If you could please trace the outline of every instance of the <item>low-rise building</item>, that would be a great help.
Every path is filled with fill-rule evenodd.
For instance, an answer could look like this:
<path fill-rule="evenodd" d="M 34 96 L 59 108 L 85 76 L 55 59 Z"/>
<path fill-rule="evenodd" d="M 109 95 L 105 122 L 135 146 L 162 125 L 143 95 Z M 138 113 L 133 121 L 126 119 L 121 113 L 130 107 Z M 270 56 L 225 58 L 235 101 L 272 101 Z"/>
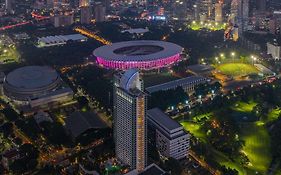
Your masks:
<path fill-rule="evenodd" d="M 139 172 L 137 170 L 133 170 L 125 174 L 126 175 L 169 175 L 169 173 L 168 173 L 163 170 L 158 166 L 155 164 L 153 163 L 151 164 L 144 169 L 143 171 Z"/>
<path fill-rule="evenodd" d="M 155 136 L 156 148 L 162 156 L 167 158 L 171 157 L 179 160 L 180 159 L 185 158 L 188 156 L 188 152 L 190 147 L 190 134 L 186 132 L 182 126 L 177 122 L 172 119 L 158 108 L 153 108 L 153 109 L 147 111 L 149 129 L 156 133 Z"/>
<path fill-rule="evenodd" d="M 267 45 L 267 53 L 271 55 L 273 59 L 277 60 L 281 59 L 281 48 L 280 43 L 279 45 L 275 39 L 274 42 L 270 43 L 272 42 L 268 42 Z"/>
<path fill-rule="evenodd" d="M 11 149 L 6 151 L 2 154 L 2 158 L 1 162 L 4 168 L 8 170 L 9 170 L 9 165 L 15 161 L 16 160 L 20 158 L 19 150 L 16 148 Z"/>
<path fill-rule="evenodd" d="M 183 88 L 185 92 L 189 93 L 193 91 L 194 91 L 194 89 L 197 85 L 202 84 L 207 82 L 207 78 L 199 76 L 192 76 L 188 77 L 176 80 L 161 84 L 153 86 L 146 88 L 146 90 L 147 92 L 152 93 L 160 91 L 164 91 L 172 89 L 176 89 L 177 87 L 181 87 Z"/>
<path fill-rule="evenodd" d="M 72 34 L 70 35 L 59 35 L 43 37 L 38 38 L 38 47 L 47 47 L 60 45 L 64 45 L 68 43 L 69 42 L 82 42 L 87 40 L 87 37 L 84 36 L 80 34 Z"/>

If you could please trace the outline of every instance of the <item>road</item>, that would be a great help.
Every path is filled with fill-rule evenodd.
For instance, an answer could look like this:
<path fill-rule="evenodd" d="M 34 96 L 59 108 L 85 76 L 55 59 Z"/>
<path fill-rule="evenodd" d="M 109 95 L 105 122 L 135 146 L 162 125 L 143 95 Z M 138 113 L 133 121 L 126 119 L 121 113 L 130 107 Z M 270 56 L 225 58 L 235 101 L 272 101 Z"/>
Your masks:
<path fill-rule="evenodd" d="M 194 159 L 203 167 L 208 170 L 211 174 L 216 175 L 222 175 L 219 171 L 214 169 L 210 166 L 203 160 L 198 157 L 195 153 L 196 152 L 194 152 L 190 150 L 189 152 L 189 156 L 190 156 Z"/>

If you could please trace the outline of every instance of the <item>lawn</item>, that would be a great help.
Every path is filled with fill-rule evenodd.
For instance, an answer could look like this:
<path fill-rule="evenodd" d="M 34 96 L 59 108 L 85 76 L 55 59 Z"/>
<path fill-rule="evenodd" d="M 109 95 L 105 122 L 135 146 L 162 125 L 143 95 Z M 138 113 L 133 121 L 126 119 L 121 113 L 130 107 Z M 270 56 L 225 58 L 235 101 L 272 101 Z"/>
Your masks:
<path fill-rule="evenodd" d="M 226 64 L 222 64 L 217 67 L 217 70 L 226 75 L 235 77 L 236 76 L 242 76 L 252 74 L 258 74 L 259 72 L 253 65 L 242 63 L 224 63 Z"/>
<path fill-rule="evenodd" d="M 185 121 L 180 123 L 184 128 L 185 130 L 189 132 L 197 138 L 202 140 L 202 141 L 206 142 L 206 133 L 202 131 L 201 126 L 200 124 L 193 122 L 188 121 Z"/>
<path fill-rule="evenodd" d="M 0 62 L 3 63 L 7 63 L 14 62 L 18 61 L 20 55 L 19 54 L 15 46 L 11 45 L 13 46 L 6 46 L 2 44 L 0 44 Z"/>
<path fill-rule="evenodd" d="M 235 160 L 230 160 L 230 158 L 223 153 L 218 151 L 214 149 L 210 146 L 210 150 L 211 154 L 209 158 L 218 163 L 225 166 L 230 168 L 235 169 L 239 172 L 239 175 L 249 175 L 256 174 L 257 171 L 260 174 L 266 174 L 272 160 L 271 149 L 270 137 L 265 124 L 266 122 L 271 121 L 277 119 L 281 112 L 281 108 L 276 108 L 269 112 L 267 121 L 247 122 L 242 122 L 238 121 L 237 123 L 239 126 L 239 131 L 238 135 L 241 140 L 245 141 L 245 145 L 243 146 L 241 150 L 249 159 L 249 163 L 245 168 L 241 165 Z M 185 121 L 180 123 L 185 129 L 191 133 L 197 138 L 201 139 L 207 145 L 206 134 L 201 128 L 202 127 L 200 123 L 192 121 Z M 258 104 L 254 101 L 244 102 L 238 101 L 231 106 L 232 111 L 238 114 L 250 116 L 251 115 L 256 116 L 252 112 L 253 108 Z M 207 114 L 196 116 L 192 119 L 197 119 L 199 120 L 205 117 L 209 119 L 211 115 Z"/>
<path fill-rule="evenodd" d="M 218 162 L 220 165 L 225 166 L 232 169 L 236 169 L 239 173 L 239 175 L 246 175 L 246 171 L 244 167 L 238 163 L 232 161 L 225 155 L 221 152 L 218 151 L 214 149 L 211 150 L 211 151 L 213 159 L 214 159 L 214 161 Z"/>
<path fill-rule="evenodd" d="M 178 79 L 180 79 L 176 77 L 169 73 L 158 73 L 160 74 L 146 75 L 143 76 L 144 84 L 145 87 L 148 87 L 164 83 Z"/>
<path fill-rule="evenodd" d="M 245 146 L 243 146 L 242 151 L 246 154 L 250 161 L 248 168 L 249 168 L 249 173 L 257 171 L 263 174 L 265 174 L 271 162 L 272 158 L 271 154 L 270 141 L 270 137 L 266 128 L 264 125 L 260 125 L 258 121 L 254 123 L 250 123 L 242 124 L 242 127 L 239 135 L 241 139 L 245 141 Z"/>
<path fill-rule="evenodd" d="M 233 111 L 245 113 L 251 113 L 253 109 L 257 104 L 257 103 L 253 101 L 249 101 L 248 103 L 239 101 L 240 102 L 236 102 L 231 108 Z"/>
<path fill-rule="evenodd" d="M 281 108 L 276 108 L 272 110 L 268 113 L 268 117 L 266 121 L 263 122 L 267 122 L 265 123 L 270 122 L 278 119 L 278 118 L 281 113 Z"/>

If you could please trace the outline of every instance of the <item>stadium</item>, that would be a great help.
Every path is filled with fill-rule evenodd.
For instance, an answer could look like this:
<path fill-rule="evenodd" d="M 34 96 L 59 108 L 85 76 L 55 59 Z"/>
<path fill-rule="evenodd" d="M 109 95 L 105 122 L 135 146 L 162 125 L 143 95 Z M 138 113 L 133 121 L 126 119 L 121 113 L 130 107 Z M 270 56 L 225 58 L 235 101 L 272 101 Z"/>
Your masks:
<path fill-rule="evenodd" d="M 114 43 L 110 45 L 106 45 L 98 48 L 94 50 L 93 54 L 96 58 L 98 64 L 104 67 L 108 68 L 125 70 L 127 69 L 136 68 L 144 70 L 156 69 L 168 66 L 180 60 L 180 55 L 182 51 L 182 47 L 173 43 L 161 41 L 145 40 L 138 40 L 136 41 L 130 41 Z"/>
<path fill-rule="evenodd" d="M 45 66 L 25 66 L 27 67 L 22 67 L 15 70 L 11 72 L 5 77 L 3 86 L 5 95 L 12 99 L 22 101 L 26 101 L 44 95 L 48 94 L 56 89 L 61 83 L 60 77 L 59 76 L 55 70 L 49 67 Z"/>

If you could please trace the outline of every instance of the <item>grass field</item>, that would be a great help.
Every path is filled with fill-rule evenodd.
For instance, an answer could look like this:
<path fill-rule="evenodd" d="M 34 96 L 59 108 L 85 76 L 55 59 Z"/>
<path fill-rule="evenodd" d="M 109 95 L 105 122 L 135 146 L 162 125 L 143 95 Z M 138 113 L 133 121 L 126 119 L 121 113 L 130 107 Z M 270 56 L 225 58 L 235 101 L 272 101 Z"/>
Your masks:
<path fill-rule="evenodd" d="M 227 63 L 219 65 L 216 69 L 222 73 L 226 75 L 235 77 L 236 76 L 242 76 L 252 74 L 257 74 L 259 72 L 253 65 L 242 63 Z"/>
<path fill-rule="evenodd" d="M 249 123 L 243 124 L 241 129 L 240 131 L 240 135 L 241 139 L 245 141 L 245 146 L 243 146 L 242 151 L 246 154 L 250 161 L 250 163 L 248 167 L 247 174 L 251 174 L 257 171 L 262 174 L 266 174 L 268 168 L 271 162 L 272 158 L 270 144 L 270 137 L 266 128 L 264 125 L 259 125 L 257 121 L 256 123 Z"/>
<path fill-rule="evenodd" d="M 256 171 L 261 172 L 259 173 L 265 174 L 268 168 L 272 158 L 271 154 L 270 145 L 270 138 L 267 130 L 263 123 L 264 122 L 257 121 L 259 122 L 253 122 L 241 123 L 241 126 L 239 135 L 241 139 L 245 141 L 245 147 L 244 145 L 242 151 L 246 154 L 250 161 L 250 163 L 247 170 L 250 174 Z M 248 103 L 239 101 L 241 102 L 236 103 L 230 108 L 234 111 L 247 114 L 248 113 L 250 113 L 257 104 L 257 103 L 253 101 L 249 101 Z M 272 119 L 276 117 L 279 113 L 280 111 L 281 110 L 277 109 L 272 111 L 269 114 L 269 118 Z"/>
<path fill-rule="evenodd" d="M 240 102 L 235 103 L 231 108 L 233 110 L 237 112 L 249 113 L 252 112 L 253 108 L 257 105 L 257 103 L 253 101 L 249 101 L 248 103 L 239 101 Z"/>
<path fill-rule="evenodd" d="M 0 62 L 6 64 L 4 63 L 17 62 L 18 60 L 20 55 L 19 54 L 15 46 L 5 46 L 1 44 L 0 45 Z"/>
<path fill-rule="evenodd" d="M 273 121 L 278 119 L 278 118 L 281 113 L 281 108 L 276 108 L 272 110 L 268 113 L 268 117 L 266 121 L 264 121 L 265 123 Z"/>
<path fill-rule="evenodd" d="M 206 142 L 206 133 L 201 130 L 201 125 L 197 123 L 186 121 L 180 123 L 184 128 L 186 130 L 189 132 L 197 138 L 201 139 L 202 141 Z"/>

